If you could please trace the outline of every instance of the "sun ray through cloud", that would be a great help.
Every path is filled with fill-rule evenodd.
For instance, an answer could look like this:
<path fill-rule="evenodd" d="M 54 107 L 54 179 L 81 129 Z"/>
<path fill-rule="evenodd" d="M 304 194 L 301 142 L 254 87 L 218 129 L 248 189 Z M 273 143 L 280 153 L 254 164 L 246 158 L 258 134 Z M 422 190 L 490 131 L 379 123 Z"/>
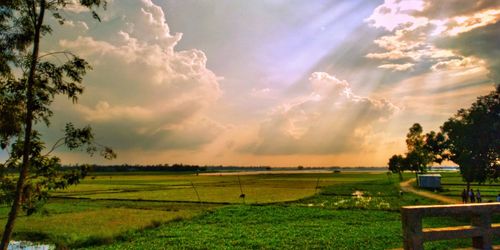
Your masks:
<path fill-rule="evenodd" d="M 424 0 L 260 1 L 210 0 L 202 1 L 112 0 L 106 11 L 100 11 L 102 24 L 93 23 L 86 10 L 69 6 L 60 13 L 72 19 L 61 26 L 54 25 L 54 33 L 42 42 L 42 50 L 48 53 L 61 50 L 73 51 L 88 60 L 94 68 L 85 78 L 85 93 L 77 105 L 70 105 L 66 99 L 57 99 L 52 107 L 56 111 L 50 128 L 42 130 L 48 141 L 55 141 L 66 121 L 70 120 L 79 125 L 93 124 L 101 139 L 123 153 L 120 161 L 137 163 L 176 162 L 207 164 L 317 165 L 321 166 L 340 165 L 385 165 L 388 155 L 405 147 L 403 138 L 410 123 L 419 121 L 427 130 L 436 129 L 458 109 L 469 105 L 478 96 L 490 92 L 500 81 L 500 39 L 500 3 L 496 1 L 473 1 L 461 0 L 439 1 Z M 74 152 L 60 151 L 64 162 L 99 161 Z M 6 153 L 1 151 L 0 158 L 5 158 Z M 57 20 L 51 17 L 49 21 L 55 24 Z"/>

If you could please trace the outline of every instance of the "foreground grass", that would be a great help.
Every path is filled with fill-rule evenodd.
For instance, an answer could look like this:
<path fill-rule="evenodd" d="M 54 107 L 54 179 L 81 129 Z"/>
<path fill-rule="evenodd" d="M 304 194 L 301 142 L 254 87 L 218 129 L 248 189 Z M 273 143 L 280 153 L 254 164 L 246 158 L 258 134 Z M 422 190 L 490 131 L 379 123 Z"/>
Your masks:
<path fill-rule="evenodd" d="M 156 227 L 169 221 L 188 219 L 200 214 L 204 211 L 214 209 L 216 205 L 210 205 L 148 202 L 114 201 L 92 201 L 66 200 L 56 199 L 47 204 L 41 212 L 31 216 L 20 216 L 16 223 L 14 238 L 20 240 L 40 241 L 55 244 L 60 248 L 74 248 L 91 245 L 108 244 L 123 235 L 128 233 Z M 1 225 L 5 224 L 7 212 L 5 208 L 0 210 L 4 215 L 0 220 Z"/>
<path fill-rule="evenodd" d="M 41 213 L 30 217 L 21 217 L 16 227 L 15 239 L 39 240 L 54 243 L 61 248 L 140 249 L 284 249 L 388 249 L 402 247 L 401 220 L 399 210 L 402 205 L 431 204 L 437 203 L 409 193 L 400 194 L 397 176 L 389 177 L 384 174 L 343 173 L 339 174 L 307 174 L 246 176 L 241 178 L 245 194 L 251 187 L 261 187 L 260 193 L 247 192 L 252 195 L 263 195 L 267 197 L 278 197 L 273 205 L 255 205 L 256 200 L 249 199 L 254 205 L 231 205 L 225 206 L 208 204 L 128 200 L 85 200 L 57 199 L 48 204 Z M 101 176 L 87 181 L 85 186 L 66 191 L 63 195 L 98 197 L 104 194 L 134 194 L 135 199 L 161 186 L 165 197 L 180 195 L 171 192 L 175 187 L 191 184 L 192 178 L 197 178 L 197 185 L 211 191 L 218 189 L 223 190 L 210 195 L 229 201 L 234 201 L 234 185 L 238 185 L 234 176 L 215 176 L 207 177 L 188 175 L 174 175 L 156 176 L 151 179 L 141 175 Z M 426 249 L 445 249 L 470 246 L 470 239 L 426 243 Z M 431 218 L 424 221 L 425 227 L 464 225 L 469 221 L 438 218 Z M 300 189 L 315 190 L 309 197 L 299 193 Z M 0 222 L 4 224 L 6 209 L 0 209 Z M 294 197 L 296 201 L 288 201 Z"/>
<path fill-rule="evenodd" d="M 383 249 L 387 247 L 398 247 L 401 241 L 400 232 L 400 222 L 397 213 L 378 211 L 355 211 L 270 205 L 271 206 L 236 206 L 223 208 L 212 213 L 189 221 L 182 221 L 165 225 L 153 230 L 147 230 L 146 232 L 130 235 L 126 241 L 111 245 L 103 246 L 98 249 L 176 249 L 180 248 L 191 249 L 225 249 L 236 248 L 253 249 L 257 248 L 274 249 L 292 248 L 301 249 L 313 248 L 346 249 L 365 249 L 370 246 L 374 249 Z"/>
<path fill-rule="evenodd" d="M 277 205 L 259 206 L 244 206 L 240 205 L 223 208 L 192 220 L 169 223 L 152 230 L 127 235 L 123 240 L 110 245 L 104 245 L 95 249 L 390 249 L 402 247 L 402 237 L 400 216 L 397 212 L 358 209 L 350 210 L 333 210 L 314 207 L 281 206 Z M 426 243 L 426 249 L 446 249 L 470 246 L 470 240 L 447 241 Z M 426 226 L 440 226 L 458 223 L 445 219 L 434 219 L 426 221 Z"/>
<path fill-rule="evenodd" d="M 402 196 L 399 192 L 399 182 L 379 177 L 378 180 L 330 186 L 326 187 L 317 195 L 294 202 L 278 205 L 254 206 L 235 206 L 225 207 L 191 220 L 172 222 L 154 229 L 128 235 L 121 240 L 109 245 L 103 245 L 97 249 L 293 249 L 389 249 L 402 247 L 401 220 L 399 210 L 401 205 L 433 204 L 437 203 L 405 192 Z M 424 243 L 426 249 L 445 249 L 470 247 L 470 239 L 455 240 Z M 455 226 L 469 224 L 469 220 L 465 218 L 457 220 L 450 218 L 428 218 L 423 221 L 425 227 Z"/>

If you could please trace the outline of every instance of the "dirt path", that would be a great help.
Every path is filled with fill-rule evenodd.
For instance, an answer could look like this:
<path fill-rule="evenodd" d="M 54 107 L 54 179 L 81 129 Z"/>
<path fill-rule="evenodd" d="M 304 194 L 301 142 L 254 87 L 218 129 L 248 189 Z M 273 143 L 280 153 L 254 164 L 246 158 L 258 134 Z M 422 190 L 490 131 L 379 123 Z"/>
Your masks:
<path fill-rule="evenodd" d="M 411 184 L 417 180 L 414 178 L 409 180 L 400 183 L 401 189 L 402 191 L 407 192 L 411 192 L 420 196 L 440 201 L 447 204 L 461 204 L 461 201 L 448 197 L 442 195 L 436 194 L 426 191 L 419 190 L 415 189 Z"/>

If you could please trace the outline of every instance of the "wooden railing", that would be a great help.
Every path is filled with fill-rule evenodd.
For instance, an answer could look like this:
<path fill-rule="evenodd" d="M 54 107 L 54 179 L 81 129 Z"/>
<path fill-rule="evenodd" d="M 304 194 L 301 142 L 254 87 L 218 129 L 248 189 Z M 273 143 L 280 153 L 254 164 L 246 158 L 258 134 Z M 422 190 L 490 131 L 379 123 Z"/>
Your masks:
<path fill-rule="evenodd" d="M 404 243 L 404 249 L 409 250 L 414 250 L 423 249 L 423 243 L 426 241 L 443 240 L 459 238 L 472 238 L 472 247 L 480 249 L 492 249 L 492 242 L 493 236 L 500 236 L 500 224 L 492 224 L 491 218 L 493 214 L 500 213 L 500 203 L 484 203 L 482 204 L 446 205 L 424 206 L 406 206 L 401 208 Z M 471 225 L 455 227 L 435 228 L 422 228 L 422 219 L 425 217 L 435 217 L 438 216 L 443 217 L 464 218 L 471 217 Z"/>

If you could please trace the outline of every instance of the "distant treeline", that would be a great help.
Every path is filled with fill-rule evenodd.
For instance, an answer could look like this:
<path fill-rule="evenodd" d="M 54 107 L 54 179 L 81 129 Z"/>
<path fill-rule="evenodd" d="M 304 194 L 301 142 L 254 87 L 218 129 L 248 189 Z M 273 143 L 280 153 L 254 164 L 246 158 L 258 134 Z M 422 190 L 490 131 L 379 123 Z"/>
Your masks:
<path fill-rule="evenodd" d="M 219 166 L 207 165 L 203 166 L 184 164 L 173 164 L 137 165 L 124 164 L 118 165 L 85 165 L 90 167 L 90 172 L 134 172 L 147 171 L 170 172 L 223 172 L 246 171 L 255 171 L 288 170 L 319 170 L 342 171 L 386 171 L 387 167 L 340 167 L 336 166 L 328 167 L 305 167 L 301 166 L 295 167 L 281 167 L 259 166 L 227 166 L 217 165 Z M 82 165 L 75 164 L 77 165 L 65 165 L 64 168 L 69 169 L 79 169 Z"/>
<path fill-rule="evenodd" d="M 149 171 L 155 171 L 178 172 L 184 172 L 182 171 L 190 172 L 213 171 L 238 171 L 245 170 L 250 171 L 271 170 L 271 167 L 267 166 L 250 166 L 246 167 L 234 166 L 204 166 L 184 164 L 175 164 L 171 165 L 167 164 L 145 165 L 131 165 L 127 164 L 117 165 L 97 165 L 95 164 L 86 166 L 90 166 L 90 172 L 126 172 Z M 70 169 L 77 169 L 83 165 L 67 165 L 63 167 Z"/>

